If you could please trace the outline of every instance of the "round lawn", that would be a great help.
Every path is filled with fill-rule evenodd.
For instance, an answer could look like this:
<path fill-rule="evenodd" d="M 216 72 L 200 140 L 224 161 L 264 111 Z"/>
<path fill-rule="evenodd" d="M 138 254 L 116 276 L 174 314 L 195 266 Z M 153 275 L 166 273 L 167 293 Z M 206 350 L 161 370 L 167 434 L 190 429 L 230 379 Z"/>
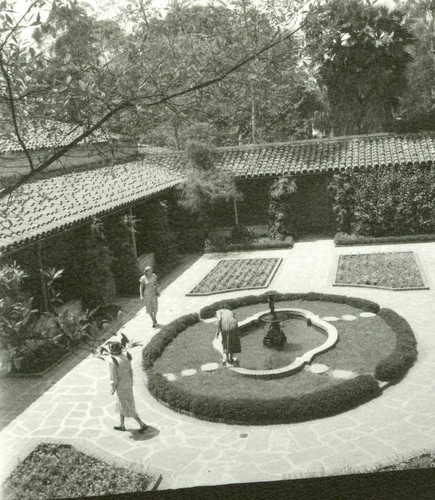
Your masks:
<path fill-rule="evenodd" d="M 157 348 L 150 346 L 143 351 L 150 392 L 176 410 L 188 412 L 200 418 L 224 421 L 231 423 L 258 424 L 302 421 L 340 413 L 378 396 L 381 392 L 374 375 L 377 366 L 395 354 L 397 347 L 397 337 L 394 325 L 383 318 L 383 314 L 367 317 L 359 315 L 365 310 L 354 307 L 356 299 L 345 299 L 353 302 L 353 306 L 343 303 L 342 296 L 336 303 L 327 296 L 322 300 L 283 300 L 276 302 L 276 308 L 296 308 L 308 310 L 319 316 L 337 318 L 332 323 L 337 330 L 339 339 L 334 348 L 315 357 L 311 364 L 322 363 L 329 369 L 321 374 L 310 371 L 309 367 L 291 375 L 269 379 L 246 377 L 221 365 L 221 355 L 213 346 L 217 322 L 201 321 L 180 328 L 168 325 L 167 341 L 159 344 L 158 353 L 151 362 L 148 353 Z M 254 323 L 240 332 L 242 351 L 239 357 L 241 367 L 257 370 L 270 370 L 289 365 L 298 357 L 324 342 L 327 334 L 322 330 L 308 325 L 305 320 L 295 317 L 281 324 L 287 339 L 287 345 L 283 350 L 268 349 L 261 343 L 269 325 Z M 236 319 L 240 322 L 260 312 L 268 312 L 268 305 L 260 302 L 235 309 Z M 346 380 L 338 377 L 344 372 L 351 372 L 352 380 Z M 215 362 L 215 369 L 204 371 L 200 367 Z M 165 338 L 165 327 L 159 335 Z"/>

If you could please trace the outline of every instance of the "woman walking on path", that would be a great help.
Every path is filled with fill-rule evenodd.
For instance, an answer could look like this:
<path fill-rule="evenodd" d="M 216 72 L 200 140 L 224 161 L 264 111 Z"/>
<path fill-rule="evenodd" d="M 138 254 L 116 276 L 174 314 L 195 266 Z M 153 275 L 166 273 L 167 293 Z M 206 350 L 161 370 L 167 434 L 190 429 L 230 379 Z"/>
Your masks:
<path fill-rule="evenodd" d="M 131 357 L 129 353 L 123 354 L 123 345 L 119 342 L 113 342 L 110 347 L 111 355 L 109 359 L 109 366 L 112 389 L 112 394 L 117 394 L 117 401 L 116 408 L 120 415 L 120 425 L 113 428 L 116 430 L 125 431 L 125 417 L 132 417 L 139 423 L 140 427 L 139 432 L 141 433 L 147 430 L 148 426 L 141 420 L 136 411 L 133 393 L 133 374 L 131 362 Z"/>
<path fill-rule="evenodd" d="M 153 272 L 152 267 L 148 266 L 144 269 L 144 275 L 140 279 L 140 295 L 141 301 L 144 297 L 145 301 L 146 312 L 150 315 L 153 323 L 153 328 L 157 327 L 157 321 L 156 316 L 158 308 L 158 298 L 160 294 L 157 283 L 157 276 Z"/>
<path fill-rule="evenodd" d="M 215 312 L 218 320 L 216 338 L 221 334 L 222 345 L 224 354 L 224 358 L 222 362 L 225 366 L 227 362 L 231 364 L 237 362 L 237 358 L 233 358 L 233 354 L 241 352 L 241 345 L 238 333 L 238 324 L 233 312 L 228 309 L 221 309 Z"/>

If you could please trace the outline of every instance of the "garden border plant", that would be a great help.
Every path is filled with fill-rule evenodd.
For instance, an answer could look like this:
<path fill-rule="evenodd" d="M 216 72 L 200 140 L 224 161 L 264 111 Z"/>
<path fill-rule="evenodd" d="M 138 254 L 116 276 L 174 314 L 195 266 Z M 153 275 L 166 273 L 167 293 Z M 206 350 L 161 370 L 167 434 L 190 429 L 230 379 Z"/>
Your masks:
<path fill-rule="evenodd" d="M 430 242 L 435 241 L 435 234 L 426 234 L 399 236 L 391 236 L 373 237 L 349 234 L 340 232 L 334 236 L 334 244 L 338 247 L 344 246 L 373 245 L 379 245 L 399 243 L 409 243 Z"/>
<path fill-rule="evenodd" d="M 387 309 L 380 309 L 379 305 L 369 300 L 344 296 L 312 292 L 308 293 L 278 293 L 275 302 L 302 300 L 307 301 L 322 301 L 347 304 L 365 311 L 377 314 L 393 329 L 397 336 L 395 350 L 377 365 L 374 376 L 362 375 L 334 386 L 312 393 L 293 398 L 285 397 L 267 401 L 260 401 L 250 398 L 232 400 L 191 393 L 176 383 L 168 380 L 153 369 L 154 363 L 177 335 L 188 327 L 204 319 L 212 318 L 217 310 L 225 305 L 233 309 L 252 304 L 267 303 L 268 298 L 266 294 L 248 296 L 216 302 L 202 308 L 199 315 L 195 313 L 180 317 L 166 326 L 155 336 L 143 350 L 143 368 L 146 374 L 148 389 L 155 398 L 174 410 L 207 420 L 238 424 L 260 425 L 298 422 L 335 415 L 351 409 L 380 395 L 381 391 L 378 380 L 393 383 L 398 382 L 406 373 L 417 357 L 416 341 L 412 331 L 407 322 L 395 312 Z"/>

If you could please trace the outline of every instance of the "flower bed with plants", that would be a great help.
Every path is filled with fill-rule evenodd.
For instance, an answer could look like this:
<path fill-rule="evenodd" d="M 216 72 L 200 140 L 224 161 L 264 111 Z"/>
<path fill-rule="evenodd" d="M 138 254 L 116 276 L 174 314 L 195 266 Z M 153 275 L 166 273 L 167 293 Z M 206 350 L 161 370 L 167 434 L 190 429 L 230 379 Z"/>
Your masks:
<path fill-rule="evenodd" d="M 146 474 L 122 467 L 112 465 L 92 456 L 79 451 L 71 445 L 61 444 L 40 444 L 18 465 L 4 483 L 2 487 L 3 498 L 7 500 L 26 498 L 34 500 L 52 498 L 79 498 L 147 491 L 153 478 Z"/>
<path fill-rule="evenodd" d="M 79 301 L 63 303 L 53 284 L 62 276 L 62 272 L 51 269 L 45 272 L 47 279 L 49 298 L 49 310 L 42 313 L 33 307 L 33 299 L 22 291 L 22 282 L 27 275 L 14 263 L 0 266 L 0 374 L 12 376 L 40 376 L 77 348 L 81 348 L 93 352 L 95 342 L 101 335 L 112 331 L 113 326 L 118 327 L 118 307 L 114 305 L 89 311 L 84 309 Z"/>
<path fill-rule="evenodd" d="M 359 254 L 351 255 L 341 255 L 339 258 L 334 286 L 355 286 L 379 288 L 395 290 L 427 289 L 417 262 L 413 252 L 390 252 L 386 253 Z"/>
<path fill-rule="evenodd" d="M 413 234 L 404 236 L 393 236 L 373 237 L 356 235 L 352 235 L 344 233 L 337 233 L 334 238 L 334 242 L 336 246 L 370 245 L 383 244 L 406 243 L 430 242 L 435 241 L 435 234 L 423 234 L 417 235 Z"/>
<path fill-rule="evenodd" d="M 221 260 L 207 275 L 191 292 L 187 294 L 188 296 L 207 295 L 232 291 L 268 287 L 282 260 L 279 258 L 261 258 L 257 259 L 231 259 Z"/>
<path fill-rule="evenodd" d="M 259 425 L 296 422 L 329 416 L 349 410 L 381 394 L 378 379 L 392 383 L 400 380 L 415 360 L 417 355 L 415 337 L 405 320 L 392 311 L 381 309 L 371 301 L 343 296 L 312 293 L 302 294 L 277 294 L 276 307 L 288 307 L 306 309 L 322 317 L 352 315 L 358 318 L 353 321 L 338 320 L 334 324 L 339 334 L 339 342 L 335 348 L 316 357 L 314 362 L 326 364 L 330 370 L 351 370 L 356 377 L 349 381 L 303 371 L 288 377 L 273 379 L 254 379 L 241 376 L 223 367 L 210 371 L 201 371 L 201 366 L 212 362 L 220 364 L 220 356 L 212 344 L 217 325 L 203 322 L 196 313 L 179 318 L 163 328 L 143 350 L 143 367 L 146 371 L 148 387 L 154 397 L 175 410 L 193 415 L 201 419 L 231 423 Z M 202 309 L 200 314 L 203 319 L 211 318 L 218 309 L 227 306 L 235 310 L 238 321 L 264 310 L 268 310 L 267 295 L 263 294 L 258 296 L 248 296 L 217 302 Z M 181 372 L 192 368 L 197 371 L 192 375 L 182 377 Z M 359 316 L 362 311 L 373 313 L 377 316 L 364 318 Z M 176 376 L 168 379 L 168 373 Z"/>

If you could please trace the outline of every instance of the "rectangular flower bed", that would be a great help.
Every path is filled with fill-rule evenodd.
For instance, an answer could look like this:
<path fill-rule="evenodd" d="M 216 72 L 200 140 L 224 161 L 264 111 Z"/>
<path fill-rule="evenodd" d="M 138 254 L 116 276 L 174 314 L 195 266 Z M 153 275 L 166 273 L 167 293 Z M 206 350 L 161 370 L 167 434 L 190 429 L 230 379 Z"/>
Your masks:
<path fill-rule="evenodd" d="M 355 254 L 356 255 L 341 255 L 339 258 L 334 286 L 348 286 L 369 287 L 398 290 L 428 289 L 423 277 L 415 256 L 413 252 L 389 252 L 387 253 Z"/>
<path fill-rule="evenodd" d="M 232 291 L 249 289 L 264 288 L 268 287 L 282 260 L 281 258 L 260 258 L 258 259 L 234 259 L 220 260 L 218 263 L 207 275 L 191 292 L 186 295 L 190 296 L 208 295 Z"/>

